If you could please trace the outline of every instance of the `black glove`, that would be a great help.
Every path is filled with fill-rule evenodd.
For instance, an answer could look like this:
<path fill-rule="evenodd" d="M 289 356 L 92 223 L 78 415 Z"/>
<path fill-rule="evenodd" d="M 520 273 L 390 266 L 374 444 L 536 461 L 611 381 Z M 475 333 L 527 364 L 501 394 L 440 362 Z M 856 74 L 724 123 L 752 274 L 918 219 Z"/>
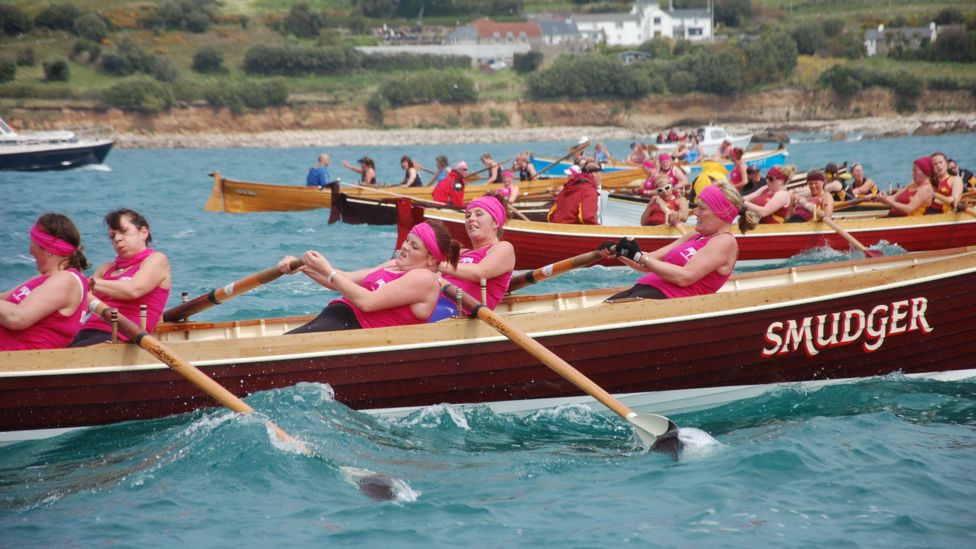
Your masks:
<path fill-rule="evenodd" d="M 640 248 L 638 242 L 632 238 L 624 237 L 616 245 L 616 251 L 618 256 L 636 261 L 636 257 L 640 254 Z"/>
<path fill-rule="evenodd" d="M 597 249 L 602 251 L 604 250 L 612 253 L 616 252 L 612 249 L 616 244 L 616 242 L 610 241 L 606 241 L 599 245 Z"/>

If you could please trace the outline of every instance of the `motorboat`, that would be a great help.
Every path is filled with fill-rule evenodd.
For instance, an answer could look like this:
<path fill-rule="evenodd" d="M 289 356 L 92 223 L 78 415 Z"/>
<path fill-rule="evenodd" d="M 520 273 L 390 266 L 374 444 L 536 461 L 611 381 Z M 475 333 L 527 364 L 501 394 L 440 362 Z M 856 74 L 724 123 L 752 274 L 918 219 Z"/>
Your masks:
<path fill-rule="evenodd" d="M 91 164 L 102 164 L 114 143 L 111 139 L 94 139 L 80 138 L 72 132 L 64 130 L 39 132 L 16 132 L 0 118 L 0 170 L 29 171 L 54 170 L 64 170 Z"/>

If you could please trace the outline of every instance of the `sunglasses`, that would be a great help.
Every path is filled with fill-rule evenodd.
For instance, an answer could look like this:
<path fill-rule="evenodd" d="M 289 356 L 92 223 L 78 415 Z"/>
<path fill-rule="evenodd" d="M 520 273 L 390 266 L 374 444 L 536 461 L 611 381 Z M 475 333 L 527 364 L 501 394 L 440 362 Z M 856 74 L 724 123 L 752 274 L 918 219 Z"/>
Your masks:
<path fill-rule="evenodd" d="M 656 192 L 661 193 L 667 192 L 671 191 L 672 187 L 669 183 L 668 185 L 661 187 L 656 188 Z"/>

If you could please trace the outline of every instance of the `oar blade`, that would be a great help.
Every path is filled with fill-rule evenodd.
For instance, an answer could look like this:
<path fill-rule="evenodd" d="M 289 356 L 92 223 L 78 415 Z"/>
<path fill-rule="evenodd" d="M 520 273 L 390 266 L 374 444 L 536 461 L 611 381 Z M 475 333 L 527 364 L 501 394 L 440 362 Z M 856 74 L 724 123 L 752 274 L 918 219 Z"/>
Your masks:
<path fill-rule="evenodd" d="M 626 416 L 626 420 L 635 427 L 637 433 L 643 442 L 649 446 L 653 445 L 657 438 L 665 434 L 675 424 L 667 418 L 663 416 L 655 414 L 638 414 L 633 412 Z"/>
<path fill-rule="evenodd" d="M 874 258 L 881 257 L 885 254 L 882 251 L 867 249 L 864 252 L 865 256 L 869 258 Z"/>

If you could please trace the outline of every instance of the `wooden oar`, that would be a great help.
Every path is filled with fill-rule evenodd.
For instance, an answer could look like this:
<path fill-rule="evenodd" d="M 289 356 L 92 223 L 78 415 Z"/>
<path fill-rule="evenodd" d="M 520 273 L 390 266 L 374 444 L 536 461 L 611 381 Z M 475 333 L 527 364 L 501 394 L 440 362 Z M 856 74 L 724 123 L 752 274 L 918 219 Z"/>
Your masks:
<path fill-rule="evenodd" d="M 283 274 L 278 267 L 274 266 L 213 290 L 163 312 L 163 320 L 167 322 L 173 322 L 187 319 L 191 316 L 236 297 L 253 289 L 277 279 Z M 290 265 L 291 269 L 298 269 L 302 264 L 302 260 L 296 259 Z"/>
<path fill-rule="evenodd" d="M 407 198 L 417 202 L 422 202 L 432 204 L 437 206 L 446 207 L 449 205 L 443 202 L 404 194 L 386 190 L 381 188 L 354 184 L 345 182 L 340 182 L 341 185 L 368 190 L 401 198 Z"/>
<path fill-rule="evenodd" d="M 591 251 L 538 268 L 534 270 L 518 273 L 512 276 L 509 283 L 508 291 L 513 292 L 525 287 L 565 273 L 578 268 L 591 266 L 597 263 L 603 258 L 598 251 Z"/>
<path fill-rule="evenodd" d="M 580 143 L 570 149 L 567 154 L 541 169 L 536 174 L 537 177 L 548 171 L 568 158 L 581 151 L 586 149 L 590 145 L 590 141 L 587 140 L 582 143 Z"/>
<path fill-rule="evenodd" d="M 875 250 L 870 250 L 833 220 L 829 218 L 823 218 L 822 221 L 829 226 L 853 246 L 867 257 L 879 257 L 883 255 L 883 252 Z"/>
<path fill-rule="evenodd" d="M 491 169 L 492 166 L 486 166 L 486 167 L 471 173 L 464 177 L 465 182 L 480 179 L 480 174 L 487 171 Z M 503 161 L 497 163 L 499 170 L 499 175 L 504 170 L 503 165 L 511 161 L 512 157 Z"/>
<path fill-rule="evenodd" d="M 638 435 L 644 443 L 653 448 L 656 440 L 670 431 L 677 431 L 677 426 L 666 417 L 654 414 L 637 414 L 598 385 L 537 341 L 508 323 L 488 307 L 482 306 L 477 300 L 451 284 L 445 283 L 442 287 L 442 293 L 452 299 L 456 299 L 459 294 L 464 306 L 471 314 L 495 329 L 568 381 L 602 403 L 614 412 L 634 426 Z"/>
<path fill-rule="evenodd" d="M 938 193 L 934 193 L 935 199 L 941 203 L 951 205 L 952 203 L 952 199 L 945 195 Z M 966 207 L 960 211 L 962 211 L 973 217 L 976 217 L 976 210 L 971 207 Z"/>

